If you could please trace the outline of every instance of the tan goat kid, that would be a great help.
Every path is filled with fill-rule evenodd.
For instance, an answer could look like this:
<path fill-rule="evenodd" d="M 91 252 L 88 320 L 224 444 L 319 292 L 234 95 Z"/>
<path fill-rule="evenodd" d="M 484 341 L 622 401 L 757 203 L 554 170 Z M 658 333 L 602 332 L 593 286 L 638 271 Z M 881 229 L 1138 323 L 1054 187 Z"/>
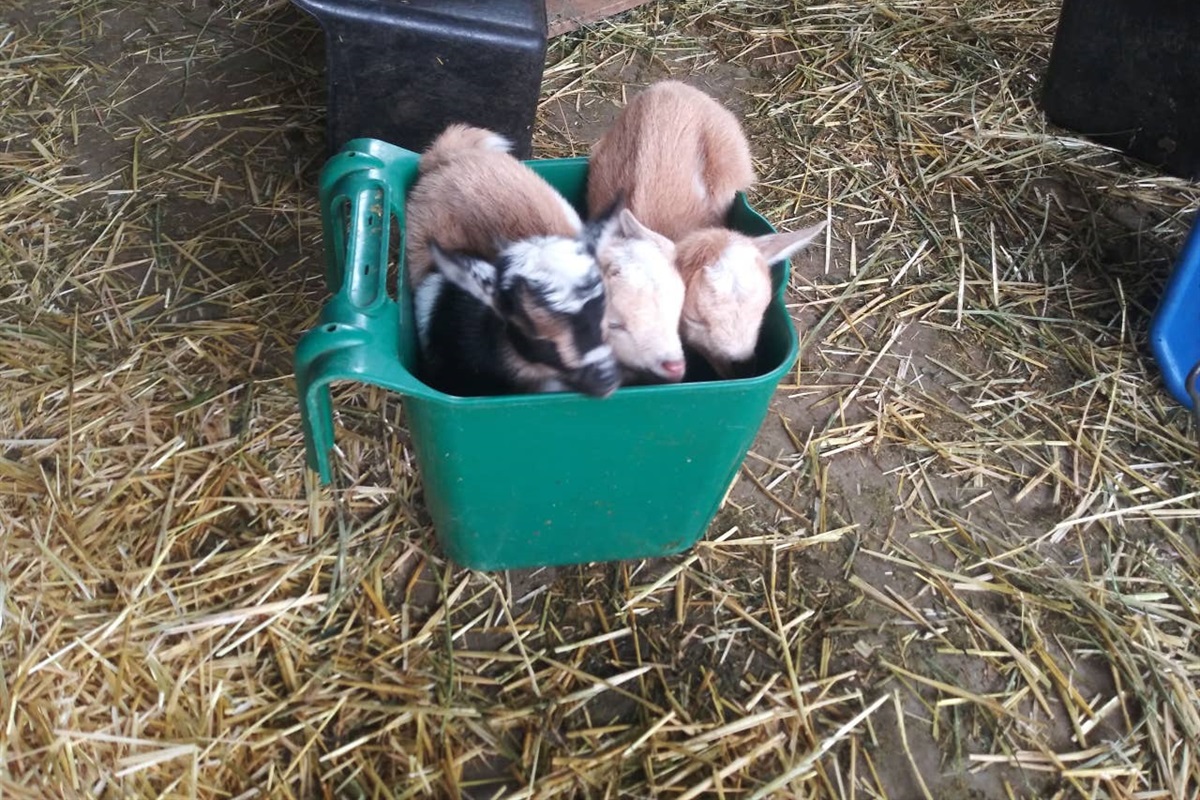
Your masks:
<path fill-rule="evenodd" d="M 742 377 L 750 371 L 764 315 L 772 296 L 770 265 L 797 253 L 813 241 L 825 227 L 824 221 L 799 231 L 750 237 L 725 227 L 729 212 L 738 191 L 748 191 L 755 179 L 749 144 L 736 117 L 707 93 L 678 81 L 658 81 L 635 96 L 593 148 L 589 157 L 588 207 L 593 211 L 608 208 L 621 197 L 640 223 L 675 242 L 674 263 L 686 287 L 679 328 L 683 342 L 706 359 L 721 378 Z"/>

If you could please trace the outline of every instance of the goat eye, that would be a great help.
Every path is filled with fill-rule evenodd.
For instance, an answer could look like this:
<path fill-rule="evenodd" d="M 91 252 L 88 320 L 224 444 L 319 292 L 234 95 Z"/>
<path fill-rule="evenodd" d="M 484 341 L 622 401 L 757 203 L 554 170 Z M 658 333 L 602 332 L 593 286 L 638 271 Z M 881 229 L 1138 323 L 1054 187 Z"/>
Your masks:
<path fill-rule="evenodd" d="M 608 328 L 614 330 L 619 330 L 623 331 L 627 330 L 627 326 L 623 323 L 615 322 L 608 322 Z"/>

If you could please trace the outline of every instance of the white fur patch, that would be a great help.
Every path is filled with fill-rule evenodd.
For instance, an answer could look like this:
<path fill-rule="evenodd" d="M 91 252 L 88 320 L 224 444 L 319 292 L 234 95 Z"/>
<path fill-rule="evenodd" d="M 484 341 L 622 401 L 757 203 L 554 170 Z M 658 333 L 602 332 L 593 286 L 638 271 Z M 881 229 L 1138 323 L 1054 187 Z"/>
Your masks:
<path fill-rule="evenodd" d="M 745 242 L 734 241 L 727 246 L 717 261 L 707 269 L 714 287 L 723 294 L 741 297 L 751 293 L 762 281 L 754 280 L 760 276 L 756 263 L 758 252 L 754 246 Z"/>
<path fill-rule="evenodd" d="M 505 253 L 510 262 L 504 276 L 505 283 L 518 276 L 537 286 L 554 310 L 570 313 L 578 311 L 587 302 L 603 293 L 604 289 L 596 263 L 579 241 L 560 237 L 539 237 L 510 244 Z"/>
<path fill-rule="evenodd" d="M 562 207 L 565 215 L 575 231 L 578 232 L 582 230 L 583 225 L 582 221 L 574 207 L 560 194 L 556 190 L 555 196 Z"/>
<path fill-rule="evenodd" d="M 607 345 L 602 345 L 591 350 L 582 357 L 581 361 L 581 365 L 585 367 L 594 364 L 611 360 L 613 357 L 613 352 L 611 346 Z"/>
<path fill-rule="evenodd" d="M 663 289 L 672 281 L 678 282 L 676 270 L 657 244 L 648 240 L 630 239 L 622 239 L 611 247 L 605 255 L 609 258 L 610 266 L 620 271 L 620 281 L 634 289 L 651 291 Z"/>
<path fill-rule="evenodd" d="M 709 197 L 709 193 L 706 181 L 699 170 L 693 174 L 693 188 L 699 200 L 706 201 Z"/>
<path fill-rule="evenodd" d="M 444 288 L 445 278 L 439 273 L 431 273 L 416 289 L 413 296 L 415 319 L 419 341 L 423 350 L 428 350 L 429 344 L 429 330 L 434 308 Z"/>
<path fill-rule="evenodd" d="M 483 145 L 486 149 L 499 152 L 510 152 L 513 146 L 511 141 L 507 138 L 497 133 L 490 133 L 484 140 Z"/>
<path fill-rule="evenodd" d="M 605 264 L 605 276 L 611 320 L 619 322 L 621 327 L 609 330 L 609 338 L 618 361 L 635 373 L 650 373 L 668 377 L 661 365 L 668 361 L 683 361 L 679 332 L 679 321 L 685 293 L 684 281 L 659 242 L 645 238 L 619 238 L 600 252 Z"/>

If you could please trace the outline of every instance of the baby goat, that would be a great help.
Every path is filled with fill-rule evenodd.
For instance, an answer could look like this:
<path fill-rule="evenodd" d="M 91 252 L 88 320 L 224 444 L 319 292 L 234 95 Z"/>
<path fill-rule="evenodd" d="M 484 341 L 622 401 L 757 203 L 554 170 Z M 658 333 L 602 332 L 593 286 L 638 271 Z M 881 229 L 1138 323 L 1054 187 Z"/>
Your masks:
<path fill-rule="evenodd" d="M 704 92 L 674 80 L 656 82 L 633 98 L 590 152 L 587 206 L 593 210 L 607 207 L 623 194 L 629 209 L 646 226 L 676 242 L 675 264 L 686 285 L 680 325 L 683 342 L 704 356 L 721 379 L 746 375 L 755 351 L 763 318 L 772 296 L 770 265 L 803 250 L 825 227 L 824 221 L 796 232 L 749 237 L 724 227 L 737 192 L 749 190 L 755 179 L 748 142 L 735 116 Z"/>
<path fill-rule="evenodd" d="M 604 338 L 606 295 L 595 257 L 595 244 L 614 224 L 608 217 L 584 227 L 575 211 L 550 185 L 508 153 L 512 145 L 496 133 L 472 126 L 451 125 L 421 155 L 418 179 L 406 201 L 407 226 L 406 265 L 413 296 L 425 380 L 436 389 L 459 396 L 576 390 L 595 397 L 606 397 L 618 387 L 621 378 L 612 350 Z"/>
<path fill-rule="evenodd" d="M 684 301 L 684 283 L 674 265 L 675 245 L 671 240 L 642 225 L 626 207 L 617 213 L 616 228 L 599 239 L 596 252 L 607 293 L 607 338 L 622 369 L 625 384 L 677 382 L 684 377 L 685 361 L 679 333 L 679 321 Z"/>

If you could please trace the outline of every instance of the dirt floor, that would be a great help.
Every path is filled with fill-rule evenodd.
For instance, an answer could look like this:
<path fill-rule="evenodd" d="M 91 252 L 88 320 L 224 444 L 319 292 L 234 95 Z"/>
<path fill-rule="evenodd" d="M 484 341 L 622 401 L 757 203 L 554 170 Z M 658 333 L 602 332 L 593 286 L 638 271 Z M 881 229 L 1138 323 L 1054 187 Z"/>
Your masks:
<path fill-rule="evenodd" d="M 1200 198 L 1199 190 L 1046 124 L 1036 104 L 1058 8 L 1050 2 L 654 3 L 553 40 L 547 59 L 534 156 L 580 155 L 639 87 L 671 75 L 708 89 L 744 118 L 761 178 L 750 199 L 781 230 L 830 216 L 829 239 L 793 261 L 787 298 L 803 348 L 716 520 L 694 550 L 666 559 L 477 575 L 446 562 L 424 509 L 401 402 L 374 389 L 338 387 L 338 490 L 322 488 L 306 473 L 290 358 L 326 300 L 316 182 L 324 157 L 324 41 L 315 23 L 286 2 L 10 2 L 0 16 L 0 566 L 4 797 L 413 797 L 1184 798 L 1200 796 L 1200 621 L 1196 428 L 1164 391 L 1145 341 L 1150 316 Z"/>

